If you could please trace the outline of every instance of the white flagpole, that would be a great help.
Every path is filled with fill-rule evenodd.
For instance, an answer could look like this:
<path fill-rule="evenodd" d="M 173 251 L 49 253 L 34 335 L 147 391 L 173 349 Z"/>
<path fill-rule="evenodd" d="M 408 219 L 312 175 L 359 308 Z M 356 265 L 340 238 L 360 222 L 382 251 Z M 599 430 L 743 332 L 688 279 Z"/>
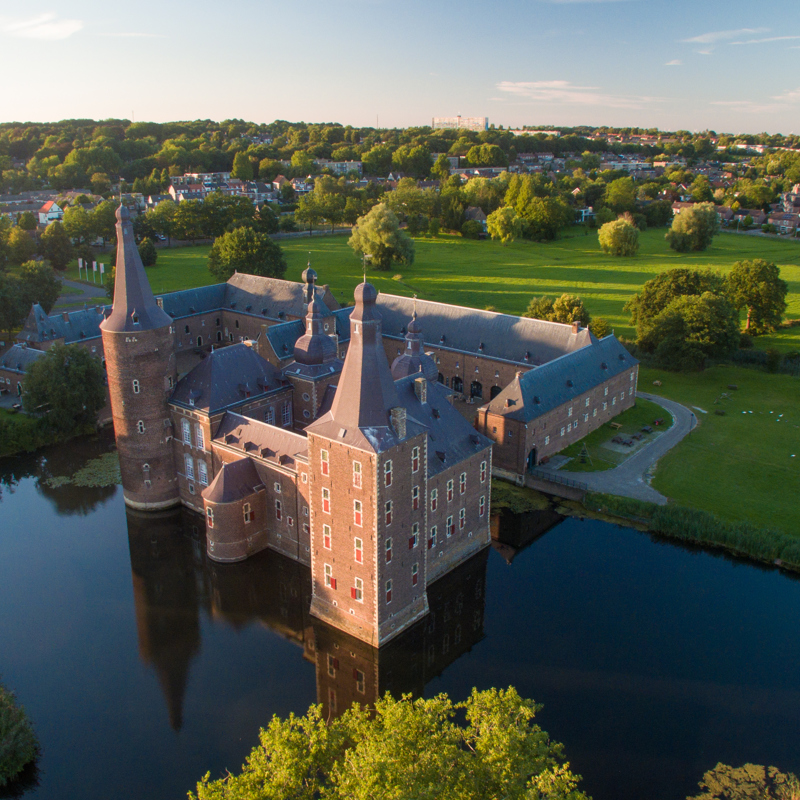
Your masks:
<path fill-rule="evenodd" d="M 78 260 L 79 280 L 81 279 L 82 257 L 81 259 L 79 256 Z"/>

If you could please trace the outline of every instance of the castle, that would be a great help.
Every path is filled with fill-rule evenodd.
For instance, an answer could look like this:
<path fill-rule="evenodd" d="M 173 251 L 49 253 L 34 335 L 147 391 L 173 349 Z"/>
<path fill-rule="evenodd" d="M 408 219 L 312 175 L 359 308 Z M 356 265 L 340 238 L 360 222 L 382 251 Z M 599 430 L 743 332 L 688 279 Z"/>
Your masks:
<path fill-rule="evenodd" d="M 612 335 L 599 340 L 585 328 L 382 294 L 366 281 L 355 289 L 355 307 L 341 308 L 329 288 L 316 286 L 316 272 L 307 268 L 302 283 L 235 274 L 228 283 L 154 297 L 138 254 L 127 209 L 117 210 L 117 263 L 114 306 L 48 316 L 35 304 L 13 350 L 44 349 L 56 342 L 77 342 L 104 356 L 126 505 L 149 512 L 181 504 L 205 516 L 208 557 L 219 562 L 237 562 L 267 547 L 311 568 L 311 614 L 373 646 L 381 646 L 428 614 L 428 586 L 489 545 L 490 485 L 492 474 L 522 483 L 541 459 L 561 450 L 634 404 L 639 365 Z M 469 402 L 478 406 L 472 423 L 463 412 Z M 196 362 L 182 377 L 187 360 Z"/>

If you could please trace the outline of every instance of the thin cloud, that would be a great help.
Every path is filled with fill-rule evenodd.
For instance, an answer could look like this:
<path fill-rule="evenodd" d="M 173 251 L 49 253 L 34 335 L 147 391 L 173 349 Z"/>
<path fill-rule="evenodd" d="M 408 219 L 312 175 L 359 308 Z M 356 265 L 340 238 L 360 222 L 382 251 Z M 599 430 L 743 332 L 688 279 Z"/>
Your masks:
<path fill-rule="evenodd" d="M 670 61 L 665 63 L 665 66 L 682 66 L 682 61 L 678 59 L 674 59 Z"/>
<path fill-rule="evenodd" d="M 656 98 L 607 94 L 592 86 L 577 86 L 562 80 L 524 82 L 502 81 L 495 86 L 499 91 L 521 100 L 543 103 L 551 103 L 586 106 L 602 106 L 606 107 L 634 109 L 656 100 Z"/>
<path fill-rule="evenodd" d="M 780 36 L 739 41 L 730 42 L 731 45 L 746 45 L 767 43 L 779 41 L 792 40 L 800 39 L 800 36 L 793 35 L 791 36 Z"/>
<path fill-rule="evenodd" d="M 59 19 L 56 14 L 49 12 L 25 19 L 18 19 L 4 17 L 0 17 L 0 32 L 11 37 L 54 41 L 68 38 L 79 31 L 84 27 L 83 21 L 74 19 Z"/>
<path fill-rule="evenodd" d="M 720 42 L 739 38 L 745 35 L 751 35 L 769 32 L 768 28 L 744 28 L 742 29 L 710 32 L 689 38 L 679 40 L 684 43 L 707 44 L 714 44 Z"/>
<path fill-rule="evenodd" d="M 166 38 L 166 35 L 162 34 L 148 33 L 126 32 L 113 32 L 109 33 L 100 33 L 99 35 L 104 37 L 125 38 Z"/>
<path fill-rule="evenodd" d="M 792 90 L 788 90 L 779 95 L 771 96 L 772 103 L 747 100 L 721 101 L 712 101 L 711 105 L 721 106 L 746 113 L 769 113 L 779 111 L 785 111 L 787 107 L 795 104 L 800 103 L 800 86 L 796 89 Z"/>

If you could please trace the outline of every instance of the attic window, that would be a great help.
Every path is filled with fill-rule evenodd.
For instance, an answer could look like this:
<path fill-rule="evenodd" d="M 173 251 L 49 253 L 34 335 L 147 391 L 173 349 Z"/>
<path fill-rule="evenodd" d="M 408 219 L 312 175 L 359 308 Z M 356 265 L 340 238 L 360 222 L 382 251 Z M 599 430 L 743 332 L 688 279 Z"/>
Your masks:
<path fill-rule="evenodd" d="M 403 336 L 404 335 L 407 333 L 406 327 L 405 325 L 401 327 L 400 332 Z"/>
<path fill-rule="evenodd" d="M 533 397 L 533 400 L 534 404 L 541 404 L 541 398 L 537 395 Z"/>
<path fill-rule="evenodd" d="M 625 355 L 621 353 L 617 355 L 620 361 L 624 361 L 625 359 Z"/>
<path fill-rule="evenodd" d="M 279 311 L 278 313 L 278 317 L 281 319 L 282 319 L 286 316 L 285 315 L 284 311 Z"/>
<path fill-rule="evenodd" d="M 138 315 L 134 313 L 132 319 L 133 324 L 137 324 L 139 323 L 139 319 Z"/>
<path fill-rule="evenodd" d="M 437 456 L 443 463 L 446 462 L 446 453 L 443 451 L 436 451 Z"/>
<path fill-rule="evenodd" d="M 237 442 L 236 437 L 232 434 L 227 434 L 224 440 L 226 444 L 231 444 Z"/>
<path fill-rule="evenodd" d="M 252 305 L 248 304 L 247 306 L 246 304 L 245 310 L 249 312 L 252 308 Z"/>
<path fill-rule="evenodd" d="M 231 303 L 230 304 L 230 308 L 233 309 L 236 307 L 236 303 L 235 301 Z"/>
<path fill-rule="evenodd" d="M 163 298 L 159 297 L 155 299 L 156 300 L 158 307 L 163 309 Z"/>
<path fill-rule="evenodd" d="M 530 352 L 528 351 L 526 351 L 524 355 L 524 361 L 526 361 L 526 362 L 530 360 Z"/>
<path fill-rule="evenodd" d="M 478 349 L 478 350 L 482 352 L 484 350 L 484 346 L 485 347 L 483 342 L 480 342 Z"/>
<path fill-rule="evenodd" d="M 266 308 L 262 308 L 261 310 L 261 314 L 265 316 L 267 315 L 268 309 Z"/>
<path fill-rule="evenodd" d="M 608 366 L 606 362 L 602 362 L 600 366 L 601 366 L 601 369 L 606 370 L 608 369 Z"/>
<path fill-rule="evenodd" d="M 194 314 L 196 310 L 195 307 L 191 306 L 189 308 L 189 312 L 190 314 Z"/>
<path fill-rule="evenodd" d="M 566 382 L 566 385 L 571 388 L 574 384 L 572 380 L 570 379 L 569 378 Z"/>
<path fill-rule="evenodd" d="M 440 344 L 444 344 L 444 343 L 446 339 L 445 335 L 442 335 L 440 338 Z"/>
<path fill-rule="evenodd" d="M 433 417 L 437 419 L 440 418 L 440 414 L 438 409 L 436 408 L 432 408 L 431 411 Z"/>

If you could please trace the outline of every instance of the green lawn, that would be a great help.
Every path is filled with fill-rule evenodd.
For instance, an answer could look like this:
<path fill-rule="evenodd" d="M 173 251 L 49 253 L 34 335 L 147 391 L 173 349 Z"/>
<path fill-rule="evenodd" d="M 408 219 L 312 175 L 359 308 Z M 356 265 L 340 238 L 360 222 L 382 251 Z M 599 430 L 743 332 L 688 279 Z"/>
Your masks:
<path fill-rule="evenodd" d="M 680 504 L 709 511 L 723 518 L 749 521 L 757 525 L 800 536 L 800 381 L 792 377 L 725 365 L 710 368 L 701 373 L 677 374 L 641 368 L 638 388 L 667 397 L 694 409 L 700 424 L 694 431 L 659 462 L 652 486 Z M 651 385 L 656 378 L 663 383 L 660 387 Z M 738 385 L 738 390 L 728 390 L 728 384 Z M 725 416 L 715 415 L 715 410 L 725 410 Z"/>
<path fill-rule="evenodd" d="M 653 426 L 653 421 L 660 418 L 665 420 L 665 429 L 654 428 L 654 434 L 644 434 L 644 441 L 650 441 L 671 425 L 671 417 L 658 405 L 650 401 L 638 398 L 636 405 L 614 418 L 613 422 L 622 425 L 618 430 L 609 423 L 603 425 L 584 438 L 561 451 L 560 455 L 573 458 L 563 469 L 578 472 L 603 471 L 619 465 L 641 448 L 631 448 L 625 452 L 619 452 L 603 446 L 619 434 L 627 437 L 640 432 L 644 425 Z M 579 458 L 585 443 L 590 459 L 582 464 Z"/>
<path fill-rule="evenodd" d="M 618 335 L 633 338 L 634 332 L 622 307 L 646 280 L 665 270 L 679 266 L 708 267 L 727 272 L 736 260 L 761 257 L 776 262 L 790 286 L 788 318 L 800 318 L 800 243 L 732 234 L 720 234 L 705 253 L 679 254 L 667 248 L 663 229 L 652 229 L 640 235 L 640 254 L 630 259 L 605 256 L 598 247 L 596 234 L 578 235 L 545 244 L 520 240 L 504 248 L 499 242 L 467 240 L 455 235 L 416 239 L 416 260 L 412 267 L 399 266 L 386 274 L 370 270 L 369 279 L 382 291 L 405 295 L 418 294 L 421 298 L 481 308 L 492 306 L 505 313 L 522 314 L 533 295 L 571 293 L 581 295 L 592 315 L 606 318 Z M 352 301 L 352 291 L 362 278 L 361 264 L 349 247 L 345 235 L 280 241 L 289 266 L 286 278 L 298 281 L 309 260 L 322 282 L 330 284 L 339 301 Z M 158 265 L 147 270 L 155 293 L 161 293 L 213 283 L 206 266 L 209 245 L 195 247 L 159 249 Z M 758 340 L 758 346 L 800 351 L 800 326 Z M 70 266 L 69 276 L 77 279 L 77 265 Z M 392 278 L 401 273 L 401 282 Z M 107 253 L 100 260 L 109 261 Z"/>

